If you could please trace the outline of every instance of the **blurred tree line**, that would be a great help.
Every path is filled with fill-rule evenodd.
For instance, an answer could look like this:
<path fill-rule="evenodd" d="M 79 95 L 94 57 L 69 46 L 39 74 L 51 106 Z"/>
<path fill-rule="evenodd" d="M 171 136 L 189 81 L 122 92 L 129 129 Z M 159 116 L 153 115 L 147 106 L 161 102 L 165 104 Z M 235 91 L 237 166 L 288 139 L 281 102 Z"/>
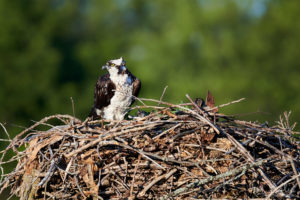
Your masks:
<path fill-rule="evenodd" d="M 223 1 L 219 0 L 211 1 L 200 0 L 182 1 L 163 0 L 159 1 L 117 0 L 110 1 L 60 0 L 42 0 L 12 1 L 0 0 L 0 122 L 4 123 L 12 135 L 18 126 L 28 127 L 35 120 L 57 113 L 72 113 L 70 97 L 74 98 L 76 116 L 83 119 L 88 115 L 93 102 L 93 90 L 97 77 L 105 72 L 100 67 L 108 60 L 124 56 L 131 71 L 142 80 L 142 90 L 140 96 L 159 99 L 165 85 L 169 86 L 163 99 L 175 103 L 187 101 L 185 94 L 195 97 L 205 97 L 207 90 L 210 90 L 219 104 L 246 97 L 246 101 L 220 111 L 227 113 L 246 114 L 260 110 L 264 112 L 245 116 L 250 120 L 275 121 L 284 110 L 292 110 L 292 120 L 299 121 L 300 115 L 299 93 L 300 68 L 299 63 L 300 25 L 297 21 L 300 15 L 300 1 L 268 0 L 241 1 L 235 0 Z"/>

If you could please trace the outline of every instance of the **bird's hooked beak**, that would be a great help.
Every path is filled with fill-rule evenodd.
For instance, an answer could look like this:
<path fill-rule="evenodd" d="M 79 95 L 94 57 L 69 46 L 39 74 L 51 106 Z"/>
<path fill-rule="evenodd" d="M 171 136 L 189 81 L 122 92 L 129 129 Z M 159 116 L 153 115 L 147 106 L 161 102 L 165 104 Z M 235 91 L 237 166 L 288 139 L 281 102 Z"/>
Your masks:
<path fill-rule="evenodd" d="M 102 70 L 103 70 L 107 69 L 108 71 L 109 66 L 108 65 L 104 65 L 103 67 L 102 65 Z"/>
<path fill-rule="evenodd" d="M 102 66 L 102 70 L 106 69 L 108 70 L 112 68 L 110 67 L 116 67 L 125 66 L 125 62 L 123 58 L 121 56 L 121 58 L 113 60 L 108 61 L 106 64 L 107 65 Z M 126 69 L 125 67 L 124 69 Z"/>

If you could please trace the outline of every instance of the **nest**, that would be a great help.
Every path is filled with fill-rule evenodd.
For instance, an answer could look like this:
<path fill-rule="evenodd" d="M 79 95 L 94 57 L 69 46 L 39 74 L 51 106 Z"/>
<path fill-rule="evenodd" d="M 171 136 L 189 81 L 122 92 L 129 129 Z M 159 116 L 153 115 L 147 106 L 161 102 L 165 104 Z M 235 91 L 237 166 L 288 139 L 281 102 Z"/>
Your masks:
<path fill-rule="evenodd" d="M 215 108 L 199 107 L 193 102 L 175 105 L 169 103 L 147 99 L 160 104 L 156 106 L 138 106 L 133 109 L 147 108 L 152 110 L 148 115 L 130 120 L 116 122 L 100 120 L 82 122 L 69 115 L 57 115 L 48 117 L 38 122 L 15 137 L 4 151 L 0 161 L 2 171 L 2 165 L 8 162 L 18 161 L 15 169 L 1 178 L 1 193 L 6 188 L 10 188 L 12 194 L 24 199 L 165 199 L 232 198 L 299 198 L 300 179 L 299 174 L 299 141 L 293 137 L 294 132 L 288 122 L 288 114 L 281 118 L 276 126 L 238 120 L 217 112 Z M 33 131 L 37 127 L 45 124 L 50 125 L 47 121 L 54 118 L 59 119 L 66 124 L 62 126 L 53 126 L 49 131 Z M 4 162 L 4 156 L 11 149 L 17 154 Z"/>

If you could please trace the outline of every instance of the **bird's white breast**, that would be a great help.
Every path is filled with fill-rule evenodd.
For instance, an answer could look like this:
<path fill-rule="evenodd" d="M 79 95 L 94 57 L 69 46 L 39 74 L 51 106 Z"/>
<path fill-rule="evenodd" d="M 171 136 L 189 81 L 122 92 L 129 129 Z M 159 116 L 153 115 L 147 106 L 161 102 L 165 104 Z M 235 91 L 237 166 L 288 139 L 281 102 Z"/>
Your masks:
<path fill-rule="evenodd" d="M 132 83 L 133 81 L 129 75 L 125 74 L 115 74 L 111 73 L 110 76 L 111 79 L 116 85 L 115 93 L 111 100 L 109 105 L 103 109 L 103 116 L 105 119 L 114 120 L 123 120 L 126 113 L 133 99 L 132 95 L 133 87 Z"/>

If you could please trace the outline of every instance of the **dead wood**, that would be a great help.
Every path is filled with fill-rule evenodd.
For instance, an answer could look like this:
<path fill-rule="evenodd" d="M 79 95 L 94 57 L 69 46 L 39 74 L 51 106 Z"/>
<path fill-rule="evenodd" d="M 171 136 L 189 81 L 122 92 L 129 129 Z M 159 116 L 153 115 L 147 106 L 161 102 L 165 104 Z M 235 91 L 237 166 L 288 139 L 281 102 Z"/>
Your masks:
<path fill-rule="evenodd" d="M 8 138 L 0 140 L 0 142 L 9 142 L 7 148 L 1 151 L 0 168 L 2 175 L 0 181 L 1 192 L 10 187 L 11 194 L 18 196 L 22 199 L 131 199 L 173 199 L 212 198 L 299 198 L 299 170 L 300 166 L 299 157 L 299 139 L 295 137 L 294 125 L 289 125 L 287 112 L 276 125 L 271 127 L 255 122 L 241 121 L 217 112 L 220 108 L 239 102 L 240 100 L 214 107 L 213 98 L 208 108 L 199 107 L 187 94 L 189 102 L 182 104 L 172 104 L 161 100 L 147 99 L 137 99 L 144 105 L 132 109 L 152 109 L 149 115 L 119 122 L 102 120 L 82 122 L 69 115 L 59 115 L 47 117 L 38 122 L 11 139 L 4 126 L 1 124 Z M 9 174 L 4 174 L 3 166 L 11 162 L 17 162 L 17 166 Z M 53 126 L 47 121 L 54 118 L 61 120 L 66 125 L 60 126 Z M 52 128 L 47 131 L 35 131 L 38 127 L 46 124 Z M 13 149 L 15 155 L 8 158 L 7 153 Z M 150 101 L 159 105 L 146 105 Z"/>

